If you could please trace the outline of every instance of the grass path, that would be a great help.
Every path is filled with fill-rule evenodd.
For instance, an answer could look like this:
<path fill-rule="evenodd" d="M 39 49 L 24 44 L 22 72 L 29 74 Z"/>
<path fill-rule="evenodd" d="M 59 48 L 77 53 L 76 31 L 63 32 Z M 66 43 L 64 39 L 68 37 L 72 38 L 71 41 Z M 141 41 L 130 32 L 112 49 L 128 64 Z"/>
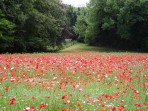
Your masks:
<path fill-rule="evenodd" d="M 133 55 L 137 54 L 135 55 L 140 54 L 148 55 L 148 53 L 142 52 L 132 51 L 122 50 L 110 48 L 102 47 L 90 46 L 86 44 L 81 43 L 77 43 L 73 45 L 60 51 L 60 53 L 70 53 L 84 51 L 92 51 L 98 53 L 104 53 L 119 54 L 135 54 Z"/>
<path fill-rule="evenodd" d="M 106 48 L 100 47 L 90 46 L 86 44 L 80 43 L 78 43 L 74 45 L 65 49 L 64 49 L 59 52 L 68 52 L 81 51 L 89 51 L 102 52 L 108 52 L 106 53 L 113 52 L 127 52 L 125 51 L 118 50 L 116 49 Z"/>

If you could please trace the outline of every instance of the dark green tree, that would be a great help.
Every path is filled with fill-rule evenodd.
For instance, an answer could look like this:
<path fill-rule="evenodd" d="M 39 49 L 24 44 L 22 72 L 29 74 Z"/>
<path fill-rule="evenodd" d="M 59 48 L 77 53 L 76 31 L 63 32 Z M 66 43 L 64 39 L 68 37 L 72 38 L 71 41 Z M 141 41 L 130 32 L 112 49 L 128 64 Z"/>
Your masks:
<path fill-rule="evenodd" d="M 6 19 L 4 14 L 3 14 L 1 10 L 0 11 L 0 52 L 9 51 L 10 51 L 9 47 L 10 47 L 14 38 L 13 34 L 15 31 L 15 24 Z"/>
<path fill-rule="evenodd" d="M 148 38 L 148 34 L 146 30 L 148 30 L 148 1 L 144 0 L 90 0 L 90 2 L 88 5 L 87 10 L 87 23 L 88 25 L 86 30 L 85 39 L 88 44 L 102 46 L 107 46 L 111 47 L 129 49 L 144 50 L 148 50 L 147 46 L 148 42 L 147 43 Z"/>
<path fill-rule="evenodd" d="M 12 34 L 13 38 L 11 45 L 9 48 L 13 52 L 24 52 L 45 51 L 48 47 L 52 47 L 54 51 L 56 47 L 60 47 L 64 41 L 65 40 L 63 36 L 62 37 L 62 32 L 65 26 L 66 17 L 65 8 L 63 4 L 58 0 L 3 0 L 1 1 L 0 2 L 0 8 L 3 13 L 5 17 L 2 22 L 8 24 L 15 24 L 15 33 Z M 2 34 L 2 27 L 0 30 Z M 5 36 L 4 34 L 3 32 L 3 36 Z"/>
<path fill-rule="evenodd" d="M 142 0 L 127 0 L 124 5 L 120 10 L 120 12 L 118 16 L 117 28 L 117 32 L 120 36 L 121 38 L 126 40 L 128 44 L 127 43 L 128 47 L 136 49 L 143 49 L 148 50 L 148 18 L 148 1 Z"/>

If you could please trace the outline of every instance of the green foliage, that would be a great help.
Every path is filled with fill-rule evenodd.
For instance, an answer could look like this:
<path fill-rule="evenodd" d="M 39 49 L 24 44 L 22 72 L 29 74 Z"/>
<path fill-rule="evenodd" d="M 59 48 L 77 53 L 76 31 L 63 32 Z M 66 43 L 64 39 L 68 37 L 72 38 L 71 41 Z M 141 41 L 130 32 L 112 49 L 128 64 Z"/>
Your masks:
<path fill-rule="evenodd" d="M 79 8 L 78 14 L 77 21 L 74 27 L 74 29 L 75 33 L 79 36 L 78 39 L 79 42 L 84 42 L 85 34 L 87 32 L 85 32 L 87 28 L 86 15 L 86 10 L 83 6 L 82 8 Z"/>
<path fill-rule="evenodd" d="M 90 2 L 87 7 L 87 13 L 84 18 L 86 18 L 82 21 L 86 21 L 87 25 L 85 28 L 85 31 L 80 30 L 84 28 L 80 19 L 77 19 L 77 23 L 75 27 L 77 28 L 76 32 L 80 35 L 83 35 L 85 38 L 85 42 L 91 45 L 105 46 L 128 49 L 144 50 L 148 50 L 147 46 L 148 36 L 148 31 L 147 33 L 148 27 L 148 1 L 144 0 L 90 0 Z M 79 15 L 83 17 L 83 14 Z"/>
<path fill-rule="evenodd" d="M 91 0 L 87 7 L 76 8 L 69 5 L 64 5 L 58 0 L 1 0 L 0 3 L 0 52 L 7 52 L 5 51 L 14 52 L 23 52 L 46 51 L 49 46 L 53 50 L 59 50 L 66 38 L 69 39 L 76 39 L 81 42 L 85 42 L 91 45 L 106 46 L 118 48 L 144 50 L 148 50 L 148 1 L 144 0 Z"/>
<path fill-rule="evenodd" d="M 77 36 L 74 31 L 74 28 L 73 28 L 76 22 L 77 16 L 77 8 L 70 6 L 72 5 L 65 5 L 67 4 L 64 5 L 65 9 L 64 7 L 65 11 L 65 16 L 66 14 L 65 18 L 66 16 L 65 24 L 63 29 L 62 34 L 66 39 L 71 39 L 76 40 L 77 38 Z"/>
<path fill-rule="evenodd" d="M 130 1 L 126 1 L 123 8 L 122 7 L 119 15 L 118 18 L 117 28 L 118 26 L 117 32 L 120 36 L 122 38 L 127 39 L 130 43 L 131 45 L 128 46 L 135 48 L 148 50 L 147 44 L 148 38 L 148 31 L 147 33 L 148 27 L 148 1 L 140 0 L 134 0 Z"/>
<path fill-rule="evenodd" d="M 8 49 L 12 42 L 14 37 L 11 35 L 14 33 L 15 29 L 15 24 L 6 19 L 4 14 L 3 14 L 1 10 L 0 11 L 0 52 L 4 52 L 4 51 L 8 50 Z"/>
<path fill-rule="evenodd" d="M 0 44 L 5 51 L 8 51 L 7 48 L 11 49 L 10 51 L 13 52 L 25 52 L 44 51 L 49 47 L 53 47 L 53 48 L 61 46 L 65 39 L 62 35 L 62 32 L 66 24 L 67 17 L 66 14 L 66 7 L 58 0 L 8 0 L 3 0 L 5 1 L 0 1 L 0 10 L 4 13 L 0 13 L 0 16 L 6 15 L 1 19 L 0 20 L 0 33 L 7 42 L 9 41 L 7 36 L 8 35 L 12 35 L 14 37 L 11 40 L 12 43 L 8 45 Z M 71 19 L 70 23 L 73 24 L 72 21 Z M 14 31 L 14 27 L 15 29 L 15 34 Z M 73 12 L 70 13 L 73 14 Z M 3 33 L 7 33 L 7 35 L 6 34 Z"/>
<path fill-rule="evenodd" d="M 71 5 L 67 5 L 65 6 L 67 14 L 68 18 L 67 16 L 68 21 L 68 25 L 71 27 L 73 27 L 75 24 L 77 17 L 77 8 L 71 6 Z"/>

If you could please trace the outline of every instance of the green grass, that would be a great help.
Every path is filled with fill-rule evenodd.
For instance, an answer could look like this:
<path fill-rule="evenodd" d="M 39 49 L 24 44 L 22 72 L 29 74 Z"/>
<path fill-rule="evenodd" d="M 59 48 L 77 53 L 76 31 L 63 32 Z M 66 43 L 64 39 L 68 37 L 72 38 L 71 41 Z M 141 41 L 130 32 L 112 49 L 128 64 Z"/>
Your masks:
<path fill-rule="evenodd" d="M 68 52 L 81 51 L 90 51 L 101 52 L 105 52 L 109 53 L 114 52 L 126 52 L 128 51 L 115 49 L 110 48 L 98 47 L 94 46 L 90 46 L 86 44 L 81 43 L 77 43 L 72 46 L 62 50 L 59 52 Z"/>

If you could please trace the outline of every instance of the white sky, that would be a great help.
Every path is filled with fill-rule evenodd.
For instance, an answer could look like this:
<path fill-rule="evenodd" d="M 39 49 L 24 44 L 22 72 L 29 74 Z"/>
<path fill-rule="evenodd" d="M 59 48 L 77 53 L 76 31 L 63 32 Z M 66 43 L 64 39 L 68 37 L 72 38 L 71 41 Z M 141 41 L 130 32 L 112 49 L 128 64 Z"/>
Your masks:
<path fill-rule="evenodd" d="M 88 0 L 62 0 L 63 2 L 63 3 L 67 4 L 71 4 L 73 6 L 77 7 L 82 6 L 86 6 L 86 2 L 87 3 L 90 1 Z"/>

